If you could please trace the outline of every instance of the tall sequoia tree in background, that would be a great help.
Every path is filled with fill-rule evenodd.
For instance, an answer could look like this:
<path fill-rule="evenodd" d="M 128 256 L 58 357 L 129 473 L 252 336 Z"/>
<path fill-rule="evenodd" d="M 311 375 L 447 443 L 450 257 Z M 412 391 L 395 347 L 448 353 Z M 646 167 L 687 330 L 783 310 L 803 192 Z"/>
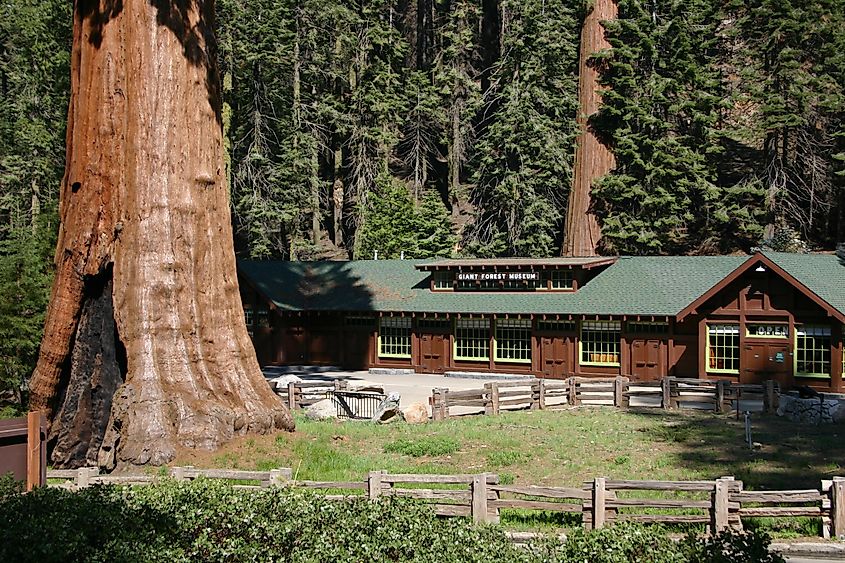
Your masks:
<path fill-rule="evenodd" d="M 123 2 L 80 0 L 75 4 L 66 164 L 60 197 L 60 226 L 56 255 L 56 273 L 38 363 L 30 383 L 32 407 L 46 409 L 52 418 L 53 459 L 55 466 L 137 464 L 163 464 L 173 459 L 179 446 L 212 448 L 240 433 L 294 427 L 290 415 L 263 380 L 245 327 L 236 276 L 222 144 L 220 95 L 213 30 L 214 8 L 212 0 L 150 3 L 138 0 Z"/>
<path fill-rule="evenodd" d="M 576 152 L 572 185 L 567 206 L 562 252 L 564 256 L 589 256 L 597 254 L 597 246 L 601 235 L 598 220 L 592 210 L 591 193 L 593 182 L 609 172 L 615 164 L 614 156 L 610 149 L 591 127 L 590 118 L 598 112 L 601 101 L 600 71 L 593 56 L 602 50 L 610 48 L 602 22 L 615 19 L 617 14 L 616 0 L 595 0 L 584 19 L 581 31 L 578 79 L 578 103 L 577 118 L 580 130 L 576 142 Z"/>

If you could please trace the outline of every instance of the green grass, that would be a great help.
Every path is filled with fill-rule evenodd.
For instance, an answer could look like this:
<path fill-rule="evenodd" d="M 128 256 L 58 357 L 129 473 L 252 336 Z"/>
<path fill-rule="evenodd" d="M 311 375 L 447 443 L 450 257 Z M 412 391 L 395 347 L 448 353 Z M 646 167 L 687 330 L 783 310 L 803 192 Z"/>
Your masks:
<path fill-rule="evenodd" d="M 174 463 L 185 465 L 266 470 L 278 467 L 291 467 L 297 479 L 336 481 L 361 481 L 371 469 L 397 473 L 498 473 L 503 484 L 526 484 L 576 487 L 600 475 L 610 478 L 679 480 L 712 479 L 730 474 L 743 481 L 746 489 L 787 489 L 818 488 L 820 480 L 844 474 L 845 440 L 840 439 L 838 426 L 811 427 L 793 424 L 773 416 L 758 416 L 753 419 L 752 436 L 763 447 L 750 451 L 745 444 L 743 423 L 730 416 L 705 413 L 649 411 L 637 412 L 587 408 L 569 411 L 522 411 L 493 416 L 471 416 L 422 425 L 380 425 L 356 422 L 314 422 L 297 415 L 297 432 L 237 439 L 213 455 L 187 451 Z M 509 510 L 503 512 L 503 521 L 513 528 L 566 527 L 573 518 L 549 513 Z M 810 518 L 762 522 L 758 524 L 784 535 L 816 535 L 817 523 Z"/>

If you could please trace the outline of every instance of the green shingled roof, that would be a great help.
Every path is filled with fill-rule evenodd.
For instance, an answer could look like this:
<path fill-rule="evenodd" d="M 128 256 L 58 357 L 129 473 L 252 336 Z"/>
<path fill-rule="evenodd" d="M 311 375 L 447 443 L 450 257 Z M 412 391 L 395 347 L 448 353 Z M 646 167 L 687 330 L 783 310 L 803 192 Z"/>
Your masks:
<path fill-rule="evenodd" d="M 667 257 L 623 257 L 576 292 L 433 292 L 429 290 L 428 273 L 415 268 L 423 261 L 407 260 L 374 260 L 319 262 L 243 261 L 238 264 L 240 273 L 257 289 L 283 311 L 313 310 L 453 313 L 615 315 L 641 315 L 674 316 L 745 262 L 748 256 L 671 256 Z M 768 257 L 837 309 L 845 312 L 845 267 L 832 255 L 808 255 L 765 253 Z"/>
<path fill-rule="evenodd" d="M 779 266 L 815 294 L 845 316 L 845 263 L 835 255 L 829 254 L 797 254 L 773 252 L 766 251 L 762 254 Z"/>

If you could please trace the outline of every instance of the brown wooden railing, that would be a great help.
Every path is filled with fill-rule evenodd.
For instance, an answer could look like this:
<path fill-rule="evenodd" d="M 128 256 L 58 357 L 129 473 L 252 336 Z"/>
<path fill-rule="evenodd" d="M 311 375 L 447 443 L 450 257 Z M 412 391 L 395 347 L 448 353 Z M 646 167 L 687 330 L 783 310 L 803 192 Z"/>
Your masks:
<path fill-rule="evenodd" d="M 641 382 L 618 376 L 611 378 L 570 377 L 564 380 L 538 379 L 487 383 L 476 389 L 454 391 L 443 388 L 433 389 L 429 400 L 433 420 L 443 420 L 459 414 L 479 414 L 496 415 L 505 410 L 550 409 L 587 405 L 598 406 L 602 405 L 629 408 L 633 398 L 652 399 L 652 403 L 644 403 L 636 406 L 643 408 L 675 409 L 692 407 L 723 413 L 739 401 L 761 401 L 765 412 L 775 412 L 780 391 L 777 382 L 769 381 L 759 385 L 735 384 L 730 382 L 666 377 L 659 381 Z M 453 408 L 461 408 L 461 412 L 453 412 Z"/>
<path fill-rule="evenodd" d="M 237 480 L 236 488 L 256 489 L 278 486 L 300 487 L 322 492 L 329 499 L 394 496 L 412 498 L 431 505 L 436 514 L 446 517 L 467 516 L 477 522 L 494 523 L 499 521 L 501 510 L 513 510 L 571 513 L 588 529 L 600 528 L 621 521 L 648 523 L 705 525 L 710 532 L 741 527 L 749 518 L 768 517 L 781 519 L 808 518 L 819 519 L 822 537 L 845 538 L 845 476 L 821 481 L 819 489 L 764 491 L 746 491 L 742 482 L 728 476 L 713 480 L 682 481 L 626 480 L 599 477 L 576 487 L 500 484 L 498 475 L 490 473 L 450 475 L 415 474 L 391 474 L 385 471 L 371 471 L 364 480 L 343 482 L 295 480 L 289 467 L 266 471 L 250 471 L 172 467 L 166 475 L 180 481 L 198 478 Z M 156 474 L 100 475 L 96 468 L 81 468 L 74 470 L 57 470 L 46 473 L 51 485 L 75 490 L 97 484 L 150 485 L 167 476 Z"/>

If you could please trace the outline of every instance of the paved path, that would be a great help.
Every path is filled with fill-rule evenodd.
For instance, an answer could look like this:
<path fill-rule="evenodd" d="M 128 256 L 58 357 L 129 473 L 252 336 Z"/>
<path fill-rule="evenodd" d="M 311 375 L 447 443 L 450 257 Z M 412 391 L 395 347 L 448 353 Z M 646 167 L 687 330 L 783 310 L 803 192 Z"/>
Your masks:
<path fill-rule="evenodd" d="M 447 388 L 453 390 L 463 390 L 481 388 L 487 381 L 501 381 L 503 378 L 477 379 L 453 378 L 434 374 L 405 374 L 389 375 L 375 374 L 364 371 L 344 371 L 338 370 L 313 372 L 306 368 L 300 369 L 292 368 L 284 372 L 294 374 L 306 381 L 332 381 L 338 379 L 349 381 L 350 385 L 354 387 L 368 385 L 383 387 L 386 393 L 395 392 L 400 393 L 400 406 L 405 407 L 415 402 L 422 402 L 427 404 L 433 388 Z M 278 368 L 268 367 L 264 369 L 265 376 L 276 377 L 282 373 Z"/>

